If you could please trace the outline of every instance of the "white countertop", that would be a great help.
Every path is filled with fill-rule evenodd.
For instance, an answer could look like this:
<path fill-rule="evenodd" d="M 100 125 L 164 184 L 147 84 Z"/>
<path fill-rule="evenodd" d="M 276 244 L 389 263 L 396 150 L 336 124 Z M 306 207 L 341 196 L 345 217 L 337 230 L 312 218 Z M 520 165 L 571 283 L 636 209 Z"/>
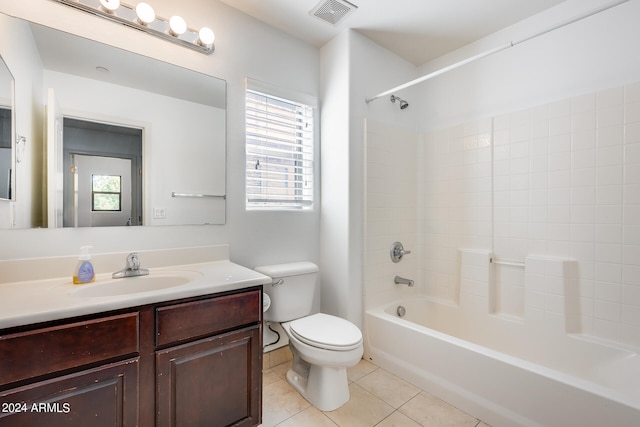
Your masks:
<path fill-rule="evenodd" d="M 235 290 L 270 283 L 271 278 L 227 260 L 218 261 L 150 268 L 150 276 L 168 274 L 176 275 L 182 272 L 193 278 L 188 283 L 178 286 L 157 290 L 111 296 L 88 297 L 75 294 L 81 287 L 98 286 L 108 286 L 108 282 L 112 282 L 111 273 L 97 274 L 95 283 L 74 285 L 70 277 L 7 283 L 0 283 L 0 329 L 78 316 L 196 296 Z M 115 279 L 125 281 L 130 279 Z"/>

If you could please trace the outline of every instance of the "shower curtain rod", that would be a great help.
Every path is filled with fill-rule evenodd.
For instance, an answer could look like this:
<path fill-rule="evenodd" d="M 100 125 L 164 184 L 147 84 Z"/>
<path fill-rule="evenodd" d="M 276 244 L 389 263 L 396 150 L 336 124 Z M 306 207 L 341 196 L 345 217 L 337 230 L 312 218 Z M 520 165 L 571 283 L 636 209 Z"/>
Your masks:
<path fill-rule="evenodd" d="M 398 86 L 374 96 L 365 100 L 367 104 L 379 98 L 393 94 L 393 93 L 420 83 L 465 65 L 515 46 L 522 43 L 546 34 L 592 16 L 630 1 L 631 0 L 619 0 L 610 4 L 585 13 L 571 19 L 565 22 L 542 31 L 518 40 L 512 41 L 504 45 L 497 47 L 450 65 Z"/>

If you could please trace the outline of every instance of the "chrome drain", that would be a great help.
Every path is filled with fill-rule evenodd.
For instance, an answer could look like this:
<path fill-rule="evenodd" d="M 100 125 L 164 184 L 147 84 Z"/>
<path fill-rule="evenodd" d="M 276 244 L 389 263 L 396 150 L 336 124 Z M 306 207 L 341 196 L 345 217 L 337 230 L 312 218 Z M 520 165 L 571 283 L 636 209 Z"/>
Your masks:
<path fill-rule="evenodd" d="M 406 310 L 404 306 L 400 305 L 397 308 L 396 312 L 399 317 L 404 317 L 406 314 Z"/>

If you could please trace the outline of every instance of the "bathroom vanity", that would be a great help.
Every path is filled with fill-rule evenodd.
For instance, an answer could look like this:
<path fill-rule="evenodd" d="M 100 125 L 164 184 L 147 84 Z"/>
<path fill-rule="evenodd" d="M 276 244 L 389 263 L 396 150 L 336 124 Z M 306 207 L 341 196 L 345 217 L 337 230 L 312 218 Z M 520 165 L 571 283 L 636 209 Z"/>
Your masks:
<path fill-rule="evenodd" d="M 91 313 L 5 327 L 13 321 L 8 317 L 0 317 L 0 426 L 173 426 L 178 425 L 237 426 L 255 426 L 261 423 L 262 353 L 262 283 L 268 278 L 228 262 L 208 263 L 187 266 L 201 274 L 197 280 L 165 290 L 139 292 L 124 299 L 119 296 L 82 297 L 83 308 L 77 307 L 73 284 L 64 297 L 51 295 L 51 302 L 62 313 L 95 311 Z M 12 285 L 0 286 L 0 297 L 11 293 Z M 55 317 L 55 310 L 32 315 L 36 317 Z M 109 279 L 99 279 L 93 286 L 109 286 Z M 28 284 L 43 291 L 47 284 Z"/>

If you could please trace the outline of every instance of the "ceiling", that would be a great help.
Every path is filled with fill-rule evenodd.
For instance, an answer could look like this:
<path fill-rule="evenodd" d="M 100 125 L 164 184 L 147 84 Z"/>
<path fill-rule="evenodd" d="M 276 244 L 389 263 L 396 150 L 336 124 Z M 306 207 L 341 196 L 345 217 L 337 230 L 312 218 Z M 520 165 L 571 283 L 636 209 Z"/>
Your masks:
<path fill-rule="evenodd" d="M 332 25 L 308 13 L 322 0 L 220 0 L 225 3 L 274 27 L 282 30 L 317 47 L 321 47 L 339 33 L 348 28 L 357 30 L 375 42 L 416 65 L 422 64 L 560 3 L 565 0 L 349 0 L 358 7 L 354 12 Z"/>

